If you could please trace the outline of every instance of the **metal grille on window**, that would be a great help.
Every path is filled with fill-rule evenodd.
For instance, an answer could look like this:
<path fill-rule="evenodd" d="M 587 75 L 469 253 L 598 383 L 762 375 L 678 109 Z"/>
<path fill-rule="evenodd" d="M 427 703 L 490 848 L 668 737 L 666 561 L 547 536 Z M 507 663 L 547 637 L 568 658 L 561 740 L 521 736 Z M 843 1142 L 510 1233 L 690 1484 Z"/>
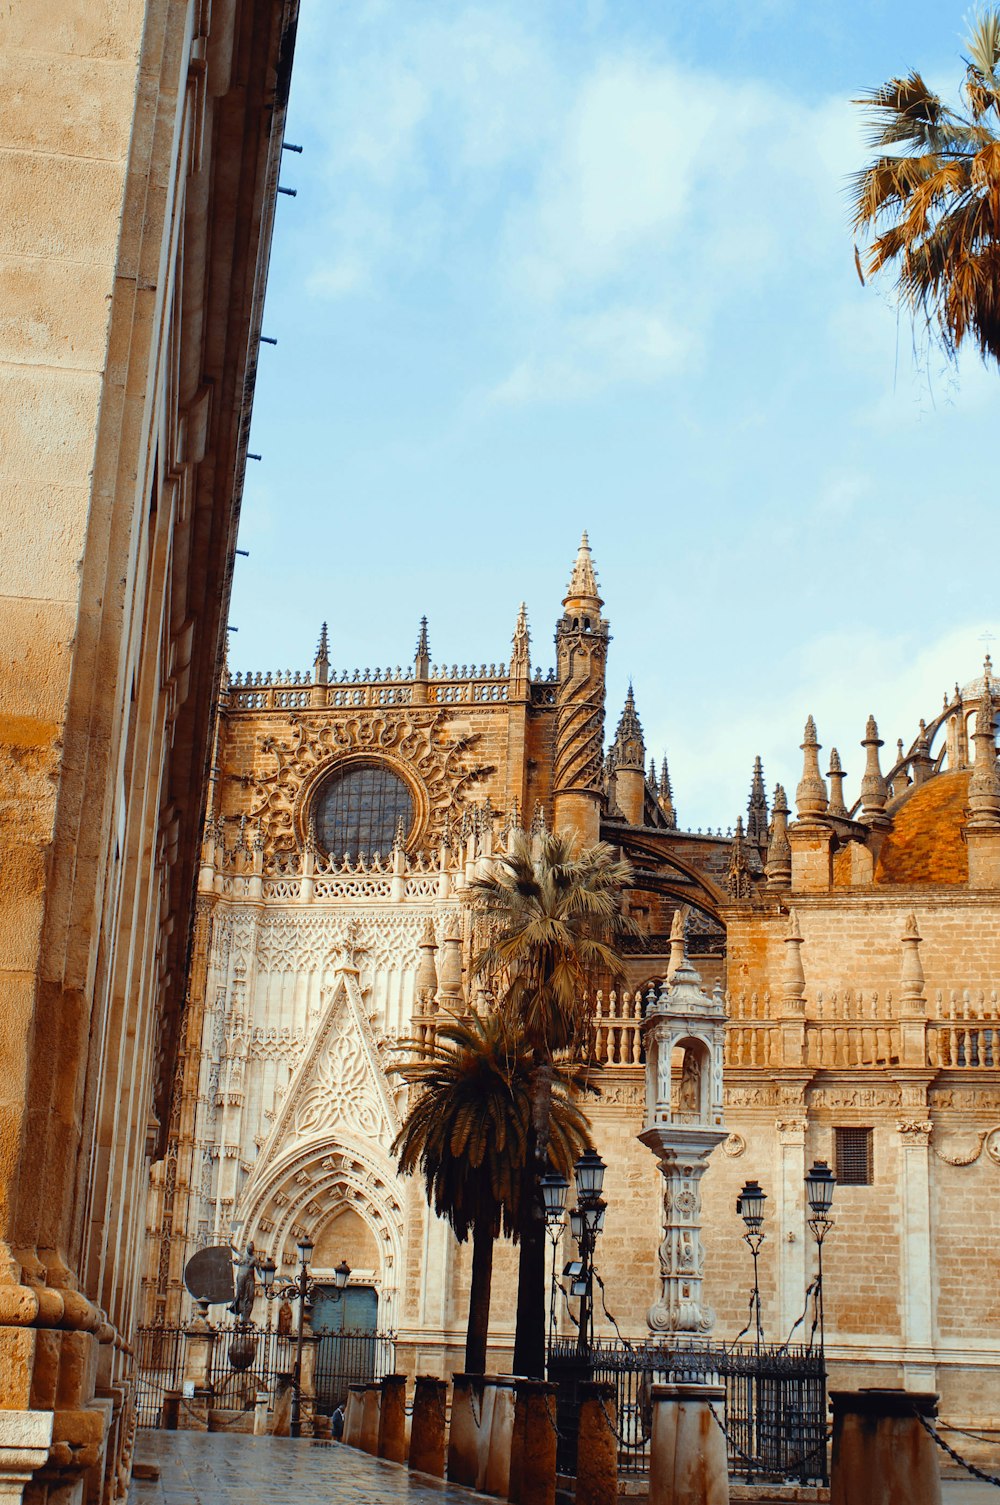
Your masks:
<path fill-rule="evenodd" d="M 835 1129 L 836 1178 L 839 1185 L 871 1185 L 873 1181 L 873 1132 L 871 1128 L 844 1127 Z"/>
<path fill-rule="evenodd" d="M 404 836 L 408 837 L 413 823 L 413 803 L 411 794 L 405 782 L 382 764 L 353 765 L 324 783 L 315 801 L 314 809 L 317 844 L 328 854 L 339 859 L 346 855 L 354 861 L 360 856 L 370 859 L 376 852 L 385 857 L 392 848 L 398 822 L 402 819 Z"/>

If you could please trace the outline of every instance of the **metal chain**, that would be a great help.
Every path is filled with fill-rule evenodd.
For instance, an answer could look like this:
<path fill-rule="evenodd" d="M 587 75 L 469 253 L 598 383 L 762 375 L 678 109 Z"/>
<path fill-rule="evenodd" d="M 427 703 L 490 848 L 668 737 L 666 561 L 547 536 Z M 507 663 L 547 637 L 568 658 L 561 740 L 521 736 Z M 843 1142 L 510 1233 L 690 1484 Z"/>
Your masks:
<path fill-rule="evenodd" d="M 914 1408 L 914 1414 L 924 1429 L 941 1449 L 957 1464 L 974 1477 L 993 1486 L 1000 1488 L 1000 1478 L 989 1473 L 966 1460 L 942 1438 L 926 1417 Z"/>
<path fill-rule="evenodd" d="M 622 1450 L 633 1452 L 641 1452 L 651 1439 L 651 1432 L 644 1432 L 638 1443 L 628 1441 L 618 1430 L 615 1422 L 609 1412 L 603 1397 L 599 1395 L 598 1400 L 607 1425 Z"/>
<path fill-rule="evenodd" d="M 988 1445 L 997 1445 L 1000 1440 L 997 1435 L 985 1436 L 980 1433 L 952 1424 L 945 1423 L 939 1420 L 937 1424 L 939 1430 L 957 1433 Z"/>
<path fill-rule="evenodd" d="M 477 1413 L 477 1404 L 476 1387 L 473 1383 L 469 1388 L 470 1409 L 477 1432 L 481 1429 L 482 1417 L 482 1395 L 478 1400 L 478 1416 Z"/>
<path fill-rule="evenodd" d="M 215 1421 L 213 1430 L 220 1431 L 227 1431 L 236 1427 L 249 1416 L 252 1417 L 255 1408 L 249 1408 L 239 1413 L 236 1419 L 231 1422 L 225 1422 Z M 189 1415 L 201 1424 L 207 1419 L 202 1416 L 192 1407 L 188 1403 L 182 1396 L 179 1403 Z M 208 1407 L 210 1411 L 217 1410 L 213 1407 Z"/>
<path fill-rule="evenodd" d="M 557 1439 L 561 1441 L 566 1441 L 564 1434 L 560 1432 L 548 1404 L 549 1397 L 543 1397 L 545 1403 L 543 1407 L 544 1413 Z M 552 1411 L 556 1409 L 554 1405 Z"/>
<path fill-rule="evenodd" d="M 718 1415 L 713 1406 L 709 1405 L 710 1412 L 726 1439 L 727 1443 L 740 1457 L 746 1465 L 759 1473 L 763 1471 L 765 1466 L 763 1460 L 749 1455 L 741 1448 Z M 824 1437 L 807 1451 L 789 1462 L 783 1464 L 783 1471 L 787 1477 L 794 1474 L 797 1469 L 825 1448 L 827 1442 L 832 1433 L 832 1427 L 826 1427 Z"/>

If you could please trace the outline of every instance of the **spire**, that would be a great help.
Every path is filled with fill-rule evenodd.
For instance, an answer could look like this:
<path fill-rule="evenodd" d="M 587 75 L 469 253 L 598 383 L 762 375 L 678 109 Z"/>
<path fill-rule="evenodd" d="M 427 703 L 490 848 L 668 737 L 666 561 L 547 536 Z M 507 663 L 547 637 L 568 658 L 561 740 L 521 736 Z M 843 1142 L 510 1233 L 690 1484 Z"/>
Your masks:
<path fill-rule="evenodd" d="M 330 663 L 329 654 L 329 647 L 327 623 L 324 621 L 321 626 L 319 638 L 314 659 L 314 683 L 319 684 L 328 684 Z"/>
<path fill-rule="evenodd" d="M 514 631 L 513 642 L 515 650 L 523 644 L 525 651 L 530 640 L 530 635 L 526 607 L 526 603 L 522 601 L 520 605 Z"/>
<path fill-rule="evenodd" d="M 997 769 L 994 733 L 994 713 L 988 679 L 979 706 L 973 738 L 975 745 L 974 764 L 968 787 L 969 815 L 968 829 L 996 829 L 1000 824 L 1000 774 Z"/>
<path fill-rule="evenodd" d="M 670 935 L 670 955 L 666 983 L 672 982 L 677 970 L 684 965 L 685 957 L 685 930 L 687 910 L 684 905 L 675 910 L 672 917 Z"/>
<path fill-rule="evenodd" d="M 584 529 L 563 604 L 565 608 L 589 609 L 597 614 L 604 603 L 600 596 L 587 533 Z"/>
<path fill-rule="evenodd" d="M 761 759 L 759 755 L 755 757 L 750 794 L 748 802 L 748 814 L 746 832 L 746 840 L 755 846 L 762 852 L 766 849 L 769 818 L 767 800 Z"/>
<path fill-rule="evenodd" d="M 748 901 L 751 895 L 751 878 L 747 858 L 743 827 L 742 817 L 738 817 L 730 851 L 730 857 L 727 878 L 728 891 L 731 898 L 738 902 Z"/>
<path fill-rule="evenodd" d="M 676 829 L 677 823 L 672 794 L 672 787 L 669 773 L 667 757 L 665 753 L 662 759 L 659 782 L 659 803 L 667 822 L 668 828 Z"/>
<path fill-rule="evenodd" d="M 656 788 L 657 784 L 657 780 L 655 758 L 651 756 L 650 760 L 648 777 L 650 783 L 653 788 Z"/>
<path fill-rule="evenodd" d="M 525 602 L 521 602 L 512 639 L 512 646 L 509 673 L 508 700 L 516 700 L 527 701 L 530 697 L 530 636 Z"/>
<path fill-rule="evenodd" d="M 632 685 L 630 681 L 622 714 L 618 726 L 613 747 L 616 768 L 643 771 L 645 756 L 645 747 L 642 729 L 636 710 Z M 652 781 L 655 787 L 655 764 L 651 769 Z"/>
<path fill-rule="evenodd" d="M 769 889 L 783 889 L 789 886 L 791 879 L 791 849 L 787 834 L 787 820 L 789 809 L 783 785 L 778 784 L 775 788 L 765 870 Z"/>
<path fill-rule="evenodd" d="M 914 784 L 920 785 L 933 775 L 934 769 L 934 762 L 930 753 L 930 743 L 925 722 L 922 717 L 919 723 L 919 732 L 911 759 L 911 771 Z"/>
<path fill-rule="evenodd" d="M 866 749 L 866 767 L 861 783 L 862 821 L 872 825 L 886 825 L 887 821 L 885 810 L 887 787 L 880 768 L 878 749 L 884 744 L 878 735 L 878 729 L 874 716 L 870 715 L 867 720 L 865 737 L 860 745 Z"/>
<path fill-rule="evenodd" d="M 805 1009 L 805 980 L 801 956 L 803 940 L 796 912 L 793 908 L 789 912 L 788 932 L 785 938 L 786 954 L 782 990 L 786 1014 L 803 1014 Z"/>
<path fill-rule="evenodd" d="M 800 821 L 821 818 L 827 813 L 828 803 L 826 787 L 819 770 L 818 753 L 821 746 L 818 742 L 816 727 L 813 717 L 808 715 L 803 742 L 800 747 L 804 754 L 803 774 L 796 791 L 797 816 Z"/>
<path fill-rule="evenodd" d="M 431 1003 L 438 989 L 438 979 L 435 956 L 437 945 L 433 919 L 428 915 L 418 947 L 419 957 L 414 986 L 417 999 Z"/>
<path fill-rule="evenodd" d="M 919 950 L 921 939 L 915 916 L 912 912 L 907 916 L 902 941 L 903 952 L 901 978 L 901 991 L 902 1013 L 907 1014 L 924 1014 L 926 1010 L 924 991 L 925 978 Z"/>
<path fill-rule="evenodd" d="M 830 796 L 828 808 L 828 815 L 840 818 L 848 818 L 848 812 L 843 795 L 843 785 L 846 775 L 842 768 L 838 750 L 833 746 L 830 756 L 830 764 L 828 775 L 830 782 Z"/>
<path fill-rule="evenodd" d="M 419 666 L 425 660 L 429 669 L 430 656 L 428 626 L 428 621 L 426 616 L 421 616 L 418 637 L 415 653 L 415 663 Z"/>

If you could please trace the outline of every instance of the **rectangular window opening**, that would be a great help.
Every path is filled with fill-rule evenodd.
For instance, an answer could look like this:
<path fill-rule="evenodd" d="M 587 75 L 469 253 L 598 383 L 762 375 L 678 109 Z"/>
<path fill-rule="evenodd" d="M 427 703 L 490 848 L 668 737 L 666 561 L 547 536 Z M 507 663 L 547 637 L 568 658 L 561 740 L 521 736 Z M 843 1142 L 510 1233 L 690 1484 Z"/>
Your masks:
<path fill-rule="evenodd" d="M 873 1130 L 869 1127 L 837 1127 L 835 1131 L 835 1172 L 838 1185 L 873 1185 Z"/>

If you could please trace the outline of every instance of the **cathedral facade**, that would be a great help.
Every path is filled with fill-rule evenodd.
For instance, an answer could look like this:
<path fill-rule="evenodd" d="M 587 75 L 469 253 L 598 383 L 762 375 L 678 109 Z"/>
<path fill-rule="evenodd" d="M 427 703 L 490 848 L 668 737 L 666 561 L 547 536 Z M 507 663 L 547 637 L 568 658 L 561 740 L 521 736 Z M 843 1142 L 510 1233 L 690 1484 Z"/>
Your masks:
<path fill-rule="evenodd" d="M 143 1296 L 145 1321 L 174 1323 L 187 1315 L 182 1268 L 196 1248 L 240 1238 L 291 1275 L 299 1236 L 314 1241 L 313 1271 L 321 1286 L 346 1259 L 358 1321 L 398 1334 L 400 1370 L 449 1373 L 462 1365 L 470 1254 L 427 1209 L 420 1185 L 399 1179 L 391 1152 L 406 1094 L 392 1068 L 405 1041 L 432 1039 L 438 1015 L 477 1003 L 468 886 L 518 829 L 565 828 L 616 846 L 633 866 L 624 985 L 595 993 L 592 1047 L 600 1093 L 587 1108 L 607 1170 L 608 1215 L 597 1255 L 608 1307 L 626 1337 L 649 1335 L 648 1312 L 672 1261 L 689 1260 L 692 1279 L 704 1277 L 701 1334 L 731 1340 L 746 1324 L 751 1271 L 734 1205 L 743 1181 L 757 1179 L 768 1194 L 761 1276 L 765 1337 L 800 1335 L 816 1258 L 804 1193 L 805 1170 L 822 1158 L 836 1171 L 835 1224 L 824 1247 L 826 1343 L 837 1381 L 940 1388 L 948 1417 L 991 1424 L 980 1372 L 996 1368 L 994 1295 L 987 1279 L 1000 1174 L 1000 1006 L 1000 790 L 992 725 L 1000 688 L 990 669 L 952 696 L 883 774 L 877 726 L 869 721 L 858 801 L 851 805 L 836 751 L 824 778 L 813 720 L 807 722 L 794 815 L 780 785 L 769 803 L 757 761 L 746 816 L 727 837 L 681 830 L 665 761 L 651 766 L 631 688 L 613 737 L 605 738 L 605 673 L 610 634 L 585 534 L 556 625 L 554 667 L 535 667 L 523 607 L 504 664 L 432 665 L 426 622 L 406 670 L 334 671 L 324 626 L 311 672 L 224 676 L 200 871 L 182 1057 L 165 1158 L 154 1167 Z M 643 1144 L 643 1015 L 685 955 L 725 1011 L 724 1140 L 685 1206 L 666 1209 L 655 1159 Z M 491 1365 L 508 1368 L 514 1331 L 515 1252 L 501 1246 L 494 1281 Z M 663 1239 L 664 1219 L 692 1229 L 692 1238 Z"/>

